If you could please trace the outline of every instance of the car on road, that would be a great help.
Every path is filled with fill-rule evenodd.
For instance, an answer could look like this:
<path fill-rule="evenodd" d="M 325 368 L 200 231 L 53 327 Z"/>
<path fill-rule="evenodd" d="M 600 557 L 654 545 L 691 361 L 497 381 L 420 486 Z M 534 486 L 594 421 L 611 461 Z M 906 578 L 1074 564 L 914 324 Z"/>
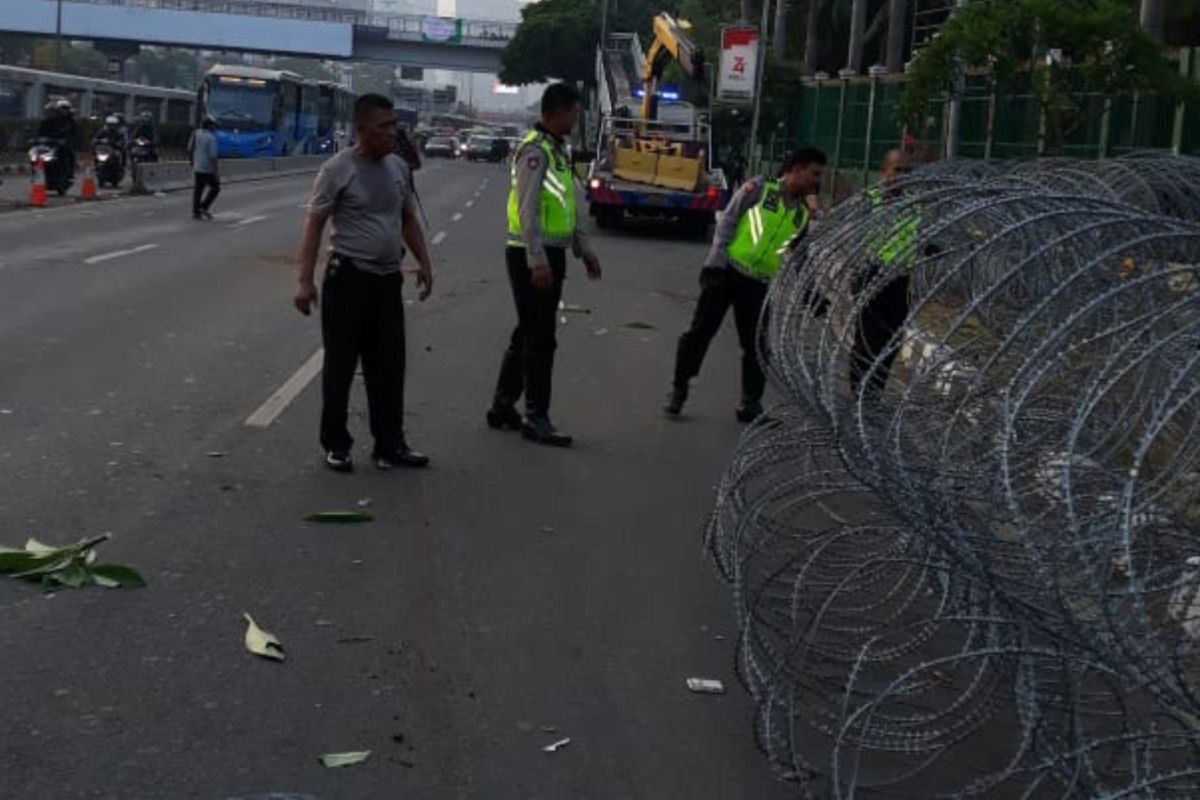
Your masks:
<path fill-rule="evenodd" d="M 457 157 L 458 143 L 453 137 L 443 137 L 439 136 L 430 138 L 425 145 L 425 155 L 428 159 L 437 157 L 453 159 Z"/>
<path fill-rule="evenodd" d="M 465 156 L 470 161 L 482 161 L 499 162 L 504 158 L 500 145 L 502 141 L 489 136 L 474 136 L 469 139 Z"/>

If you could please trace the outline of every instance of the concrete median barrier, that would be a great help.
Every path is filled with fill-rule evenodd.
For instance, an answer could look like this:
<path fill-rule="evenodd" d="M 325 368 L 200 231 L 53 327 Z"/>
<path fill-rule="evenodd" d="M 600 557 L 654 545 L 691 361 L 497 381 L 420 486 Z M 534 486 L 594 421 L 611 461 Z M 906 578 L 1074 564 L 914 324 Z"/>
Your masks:
<path fill-rule="evenodd" d="M 222 184 L 267 179 L 272 177 L 316 172 L 327 156 L 295 156 L 270 159 L 232 159 L 221 161 L 219 169 Z M 193 184 L 193 175 L 191 163 L 184 161 L 135 164 L 132 191 L 136 194 L 176 191 L 191 188 Z"/>

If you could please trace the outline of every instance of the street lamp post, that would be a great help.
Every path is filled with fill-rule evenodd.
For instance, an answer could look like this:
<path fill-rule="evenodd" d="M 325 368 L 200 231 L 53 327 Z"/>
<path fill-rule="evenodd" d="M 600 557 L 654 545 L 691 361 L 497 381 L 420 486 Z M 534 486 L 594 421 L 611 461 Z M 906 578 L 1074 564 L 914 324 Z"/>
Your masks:
<path fill-rule="evenodd" d="M 750 151 L 748 155 L 747 162 L 753 170 L 757 167 L 756 154 L 757 135 L 760 120 L 762 87 L 764 79 L 767 52 L 766 45 L 770 8 L 770 0 L 763 0 L 758 46 L 754 95 L 754 101 L 749 145 Z"/>

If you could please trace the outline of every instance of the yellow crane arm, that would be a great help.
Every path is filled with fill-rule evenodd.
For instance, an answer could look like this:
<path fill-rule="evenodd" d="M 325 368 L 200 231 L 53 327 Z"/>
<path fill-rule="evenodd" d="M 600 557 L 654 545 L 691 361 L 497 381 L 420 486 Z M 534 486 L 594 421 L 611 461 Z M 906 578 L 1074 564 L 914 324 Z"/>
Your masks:
<path fill-rule="evenodd" d="M 674 60 L 679 64 L 690 79 L 702 83 L 704 74 L 704 60 L 702 51 L 687 34 L 690 24 L 681 20 L 677 20 L 664 12 L 655 17 L 653 28 L 654 37 L 646 57 L 643 78 L 642 120 L 649 121 L 656 119 L 658 82 L 669 60 Z"/>

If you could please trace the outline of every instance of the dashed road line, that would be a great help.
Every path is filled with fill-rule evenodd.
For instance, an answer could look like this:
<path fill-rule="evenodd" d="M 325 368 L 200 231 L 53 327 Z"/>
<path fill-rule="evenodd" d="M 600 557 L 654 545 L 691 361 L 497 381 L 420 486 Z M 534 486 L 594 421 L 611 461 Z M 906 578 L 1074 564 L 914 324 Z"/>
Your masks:
<path fill-rule="evenodd" d="M 84 259 L 84 264 L 91 265 L 101 263 L 118 258 L 152 250 L 157 248 L 158 244 L 146 244 L 131 249 L 121 250 L 94 256 Z"/>
<path fill-rule="evenodd" d="M 460 212 L 456 212 L 452 217 L 452 221 L 455 222 L 459 221 L 463 218 L 463 214 Z"/>
<path fill-rule="evenodd" d="M 472 199 L 465 202 L 465 207 L 468 208 L 474 207 L 473 206 L 476 201 Z"/>
<path fill-rule="evenodd" d="M 445 239 L 447 235 L 445 230 L 437 232 L 431 239 L 431 244 L 435 246 L 440 245 Z"/>
<path fill-rule="evenodd" d="M 246 419 L 245 426 L 256 428 L 268 428 L 304 390 L 322 370 L 324 353 L 323 349 L 318 349 L 286 382 Z"/>

